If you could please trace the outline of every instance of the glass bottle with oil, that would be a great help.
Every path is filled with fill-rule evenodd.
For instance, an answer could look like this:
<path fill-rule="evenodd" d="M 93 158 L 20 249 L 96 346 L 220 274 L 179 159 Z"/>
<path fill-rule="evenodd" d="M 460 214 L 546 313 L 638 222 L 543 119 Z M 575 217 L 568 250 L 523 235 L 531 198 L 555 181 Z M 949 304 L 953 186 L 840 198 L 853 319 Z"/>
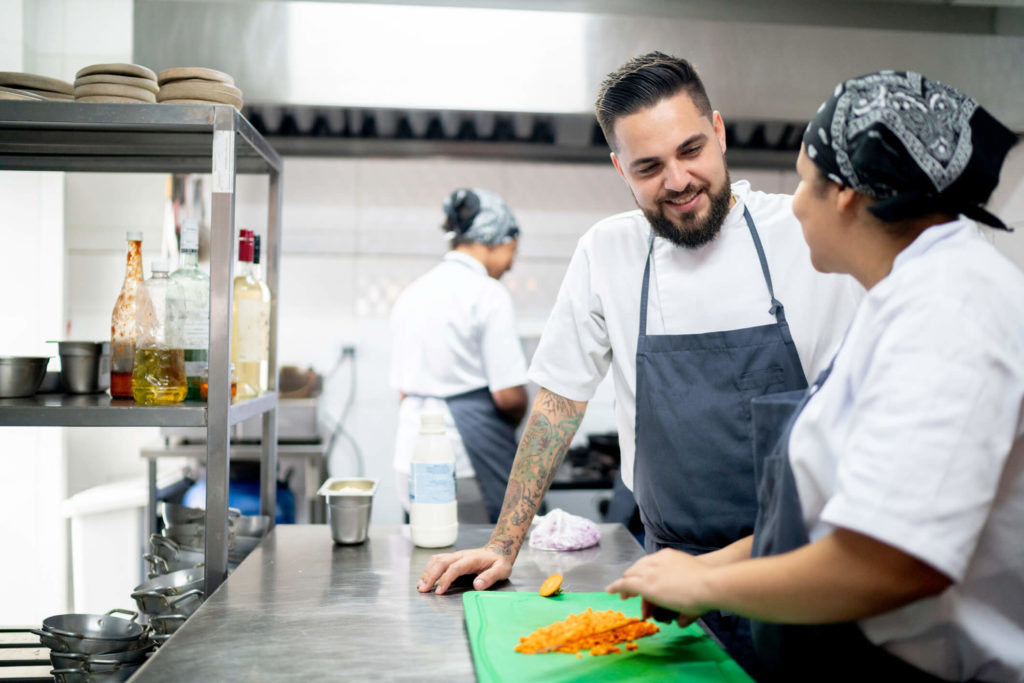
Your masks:
<path fill-rule="evenodd" d="M 127 251 L 125 275 L 121 291 L 117 299 L 112 313 L 111 326 L 111 378 L 110 393 L 113 398 L 132 398 L 132 376 L 135 351 L 136 299 L 139 286 L 143 280 L 142 253 L 142 232 L 128 232 L 126 236 L 127 240 Z"/>
<path fill-rule="evenodd" d="M 137 295 L 135 359 L 132 377 L 132 393 L 136 402 L 143 405 L 158 405 L 178 403 L 185 399 L 188 390 L 184 353 L 184 320 L 185 316 L 184 295 L 181 285 L 168 277 L 168 266 L 166 262 L 156 261 L 152 265 L 152 277 L 141 285 Z"/>
<path fill-rule="evenodd" d="M 254 232 L 243 228 L 239 238 L 239 261 L 233 285 L 232 361 L 235 367 L 237 382 L 237 399 L 242 400 L 258 396 L 267 387 L 268 357 L 265 350 L 269 336 L 270 308 L 270 292 L 254 275 Z"/>

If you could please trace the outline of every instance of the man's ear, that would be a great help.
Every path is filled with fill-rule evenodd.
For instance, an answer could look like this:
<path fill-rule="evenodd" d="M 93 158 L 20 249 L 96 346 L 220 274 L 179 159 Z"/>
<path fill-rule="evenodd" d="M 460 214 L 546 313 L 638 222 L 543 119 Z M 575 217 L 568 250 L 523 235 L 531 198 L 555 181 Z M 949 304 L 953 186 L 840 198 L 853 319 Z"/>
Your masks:
<path fill-rule="evenodd" d="M 614 151 L 610 153 L 610 158 L 615 168 L 624 181 L 626 181 L 626 177 L 623 169 L 617 156 Z"/>
<path fill-rule="evenodd" d="M 726 142 L 726 135 L 724 122 L 719 112 L 717 110 L 713 112 L 712 120 L 714 132 L 720 146 L 721 151 L 724 155 L 727 147 Z"/>

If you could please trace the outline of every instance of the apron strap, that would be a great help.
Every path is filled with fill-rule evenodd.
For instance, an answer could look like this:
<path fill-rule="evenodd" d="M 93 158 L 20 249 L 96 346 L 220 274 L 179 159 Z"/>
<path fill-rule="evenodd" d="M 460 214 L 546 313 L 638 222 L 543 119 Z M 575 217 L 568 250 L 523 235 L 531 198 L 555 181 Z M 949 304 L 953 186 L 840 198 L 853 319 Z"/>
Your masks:
<path fill-rule="evenodd" d="M 784 306 L 775 296 L 769 268 L 760 238 L 754 222 L 748 208 L 744 205 L 743 215 L 754 244 L 764 279 L 770 296 L 771 304 L 769 313 L 773 315 L 780 326 L 784 341 L 791 344 L 793 341 L 784 312 Z M 646 337 L 650 272 L 655 234 L 652 228 L 649 236 L 647 260 L 646 260 L 641 290 L 639 336 Z"/>
<path fill-rule="evenodd" d="M 639 337 L 643 338 L 647 336 L 647 317 L 650 267 L 653 253 L 654 235 L 653 227 L 649 237 L 647 259 L 645 265 L 641 293 L 640 310 Z"/>
<path fill-rule="evenodd" d="M 771 303 L 770 314 L 774 315 L 780 324 L 785 323 L 784 310 L 782 304 L 775 297 L 771 277 L 763 247 L 761 242 L 753 220 L 748 208 L 744 204 L 744 210 L 743 215 L 754 243 L 764 278 L 770 295 Z"/>

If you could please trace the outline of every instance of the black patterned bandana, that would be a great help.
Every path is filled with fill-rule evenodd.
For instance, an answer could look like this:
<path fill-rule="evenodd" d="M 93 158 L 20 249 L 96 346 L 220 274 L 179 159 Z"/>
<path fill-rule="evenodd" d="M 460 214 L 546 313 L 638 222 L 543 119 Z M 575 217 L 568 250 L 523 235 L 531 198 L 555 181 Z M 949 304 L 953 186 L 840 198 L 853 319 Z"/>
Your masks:
<path fill-rule="evenodd" d="M 466 242 L 478 243 L 490 246 L 496 246 L 509 242 L 518 237 L 519 229 L 514 217 L 502 198 L 493 192 L 475 188 L 473 189 L 458 189 L 447 199 L 444 205 L 446 221 L 443 227 L 448 233 L 449 238 L 457 237 Z"/>
<path fill-rule="evenodd" d="M 868 210 L 882 221 L 895 222 L 937 211 L 963 215 L 994 227 L 1008 229 L 1002 221 L 982 207 L 998 183 L 1000 170 L 1008 152 L 1018 137 L 965 94 L 956 89 L 913 72 L 882 71 L 846 81 L 837 86 L 832 96 L 821 106 L 802 137 L 807 155 L 831 180 L 877 200 Z"/>

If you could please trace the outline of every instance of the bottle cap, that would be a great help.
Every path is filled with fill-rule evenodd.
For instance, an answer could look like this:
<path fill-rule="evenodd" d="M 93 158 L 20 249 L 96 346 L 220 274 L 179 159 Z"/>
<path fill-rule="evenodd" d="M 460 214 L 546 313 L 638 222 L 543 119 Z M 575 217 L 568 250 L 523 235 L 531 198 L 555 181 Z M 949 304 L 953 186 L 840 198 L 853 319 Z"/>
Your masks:
<path fill-rule="evenodd" d="M 425 411 L 420 413 L 420 428 L 422 432 L 439 433 L 443 433 L 445 429 L 444 414 L 434 411 Z"/>
<path fill-rule="evenodd" d="M 169 269 L 167 261 L 161 260 L 155 260 L 151 262 L 151 271 L 154 273 L 158 272 L 167 273 Z"/>
<path fill-rule="evenodd" d="M 140 231 L 128 231 L 126 234 L 126 239 L 129 241 L 143 241 L 143 233 Z"/>
<path fill-rule="evenodd" d="M 239 237 L 238 260 L 242 262 L 253 262 L 254 244 L 253 231 L 245 229 L 241 229 Z"/>

